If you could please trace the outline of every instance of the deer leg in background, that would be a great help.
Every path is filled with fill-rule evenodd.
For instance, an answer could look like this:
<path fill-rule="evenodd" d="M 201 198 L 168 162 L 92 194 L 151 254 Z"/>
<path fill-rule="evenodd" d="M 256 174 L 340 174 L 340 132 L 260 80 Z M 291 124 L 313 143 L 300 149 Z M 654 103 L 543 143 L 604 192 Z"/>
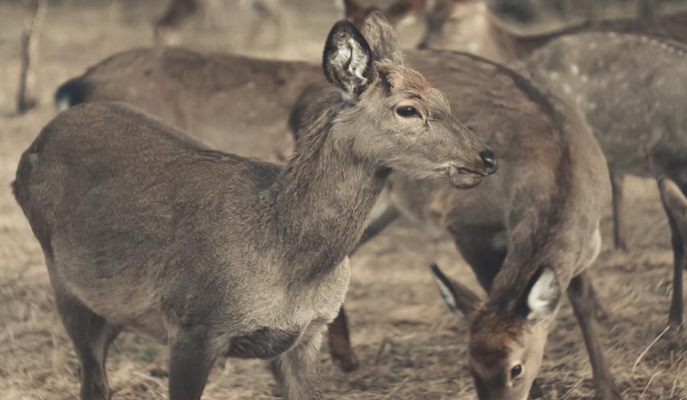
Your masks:
<path fill-rule="evenodd" d="M 610 172 L 612 190 L 613 210 L 614 245 L 616 249 L 627 251 L 627 230 L 625 225 L 623 196 L 624 174 L 621 173 L 609 168 Z"/>
<path fill-rule="evenodd" d="M 19 86 L 16 98 L 16 112 L 20 115 L 25 113 L 36 105 L 35 93 L 36 79 L 36 72 L 39 52 L 38 52 L 40 36 L 44 19 L 46 14 L 48 5 L 47 0 L 34 0 L 32 4 L 33 12 L 30 18 L 25 22 L 22 34 L 21 53 L 22 51 Z"/>
<path fill-rule="evenodd" d="M 400 215 L 399 211 L 392 205 L 387 204 L 384 210 L 375 217 L 368 225 L 365 229 L 360 239 L 351 253 L 351 255 L 356 253 L 355 252 L 363 245 L 375 237 L 390 224 L 396 220 Z"/>
<path fill-rule="evenodd" d="M 280 386 L 279 390 L 286 400 L 318 400 L 322 398 L 319 389 L 319 354 L 324 328 L 322 323 L 313 323 L 308 329 L 303 339 L 295 347 L 271 361 L 270 367 L 276 382 Z"/>
<path fill-rule="evenodd" d="M 359 367 L 359 361 L 352 348 L 350 337 L 350 332 L 348 326 L 348 321 L 343 305 L 335 319 L 331 324 L 327 333 L 330 352 L 332 359 L 340 368 L 344 372 L 351 372 L 355 370 Z M 391 223 L 397 219 L 400 214 L 394 206 L 387 203 L 384 210 L 375 217 L 368 225 L 355 248 L 351 253 L 352 255 L 366 242 L 375 237 Z"/>
<path fill-rule="evenodd" d="M 615 385 L 614 380 L 604 356 L 604 352 L 599 337 L 597 321 L 595 317 L 595 311 L 596 307 L 591 295 L 593 289 L 590 281 L 586 274 L 582 273 L 573 279 L 567 291 L 572 306 L 579 325 L 581 329 L 590 359 L 593 372 L 593 378 L 596 388 L 598 397 L 602 400 L 621 400 L 622 398 Z"/>
<path fill-rule="evenodd" d="M 685 261 L 685 249 L 679 224 L 683 222 L 674 213 L 668 205 L 666 201 L 666 195 L 661 187 L 661 179 L 659 179 L 659 190 L 661 195 L 661 199 L 668 218 L 671 231 L 671 237 L 674 259 L 674 264 L 673 291 L 671 304 L 669 312 L 669 323 L 675 327 L 681 327 L 683 322 L 683 287 L 682 283 L 683 275 L 683 268 L 687 268 Z"/>
<path fill-rule="evenodd" d="M 590 279 L 589 288 L 589 296 L 591 300 L 594 304 L 595 309 L 594 316 L 599 320 L 604 320 L 608 318 L 608 315 L 602 306 L 598 299 L 597 293 L 593 287 Z"/>
<path fill-rule="evenodd" d="M 203 328 L 191 326 L 180 328 L 175 337 L 171 347 L 169 374 L 169 400 L 196 400 L 200 399 L 215 360 L 209 348 L 209 341 Z"/>
<path fill-rule="evenodd" d="M 637 7 L 637 15 L 638 19 L 648 24 L 653 24 L 657 22 L 658 11 L 660 3 L 660 0 L 639 0 Z"/>
<path fill-rule="evenodd" d="M 351 344 L 347 318 L 343 305 L 335 319 L 329 326 L 328 333 L 328 338 L 329 348 L 332 359 L 339 367 L 342 371 L 347 373 L 356 370 L 359 366 L 359 361 L 352 348 Z"/>
<path fill-rule="evenodd" d="M 109 400 L 111 393 L 106 374 L 106 361 L 109 346 L 119 333 L 121 329 L 111 324 L 103 318 L 84 306 L 64 290 L 56 290 L 56 302 L 61 319 L 73 343 L 75 351 L 80 361 L 81 388 L 80 395 L 83 400 Z M 54 277 L 53 284 L 57 287 L 63 285 Z"/>

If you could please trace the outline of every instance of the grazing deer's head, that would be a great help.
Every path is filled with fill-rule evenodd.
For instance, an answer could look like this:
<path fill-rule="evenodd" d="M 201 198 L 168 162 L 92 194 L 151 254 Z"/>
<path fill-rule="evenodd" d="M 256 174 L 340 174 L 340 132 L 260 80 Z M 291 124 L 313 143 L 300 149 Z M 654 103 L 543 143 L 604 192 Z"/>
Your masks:
<path fill-rule="evenodd" d="M 477 185 L 483 177 L 496 171 L 497 163 L 493 153 L 483 141 L 455 119 L 451 114 L 448 101 L 440 91 L 434 88 L 417 72 L 403 66 L 402 56 L 397 45 L 396 33 L 380 12 L 373 12 L 364 20 L 362 32 L 349 22 L 341 21 L 335 25 L 328 37 L 323 56 L 323 68 L 327 80 L 344 92 L 334 97 L 323 96 L 327 104 L 305 105 L 313 111 L 304 126 L 311 125 L 325 109 L 340 108 L 331 129 L 341 145 L 351 146 L 355 154 L 365 160 L 376 160 L 378 168 L 393 170 L 409 174 L 416 178 L 433 178 L 448 177 L 453 185 L 460 188 L 468 188 Z"/>
<path fill-rule="evenodd" d="M 509 304 L 482 303 L 477 295 L 460 283 L 448 278 L 436 265 L 432 265 L 432 273 L 438 285 L 442 297 L 452 312 L 461 313 L 467 316 L 470 322 L 469 356 L 468 367 L 474 379 L 477 395 L 480 400 L 526 400 L 535 379 L 539 373 L 550 322 L 562 296 L 562 291 L 551 268 L 540 269 L 530 280 L 523 293 L 514 301 Z M 493 292 L 491 298 L 495 297 Z"/>

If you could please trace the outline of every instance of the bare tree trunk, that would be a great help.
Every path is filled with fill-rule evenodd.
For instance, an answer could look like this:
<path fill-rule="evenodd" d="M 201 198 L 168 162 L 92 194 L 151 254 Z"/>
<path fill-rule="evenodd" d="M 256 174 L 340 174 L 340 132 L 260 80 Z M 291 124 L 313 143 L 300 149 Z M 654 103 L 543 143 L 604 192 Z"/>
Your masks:
<path fill-rule="evenodd" d="M 32 0 L 33 14 L 26 19 L 22 34 L 21 45 L 21 59 L 22 61 L 19 82 L 19 86 L 16 100 L 17 114 L 22 114 L 33 108 L 36 104 L 35 94 L 36 76 L 36 70 L 38 63 L 38 55 L 40 36 L 44 18 L 47 11 L 47 0 Z"/>
<path fill-rule="evenodd" d="M 560 5 L 561 12 L 563 16 L 563 18 L 565 22 L 569 22 L 573 20 L 574 14 L 574 8 L 573 1 L 571 0 L 561 0 Z"/>
<path fill-rule="evenodd" d="M 637 11 L 638 19 L 650 24 L 654 24 L 656 22 L 658 14 L 658 10 L 660 5 L 660 0 L 639 0 Z"/>
<path fill-rule="evenodd" d="M 588 19 L 591 20 L 594 25 L 596 25 L 604 18 L 605 14 L 606 0 L 593 0 L 588 2 L 589 9 Z"/>

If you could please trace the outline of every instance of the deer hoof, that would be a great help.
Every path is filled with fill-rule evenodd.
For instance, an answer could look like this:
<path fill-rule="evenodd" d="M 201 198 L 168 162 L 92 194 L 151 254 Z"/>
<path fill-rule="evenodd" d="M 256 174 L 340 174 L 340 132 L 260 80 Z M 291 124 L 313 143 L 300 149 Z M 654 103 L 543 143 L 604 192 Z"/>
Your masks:
<path fill-rule="evenodd" d="M 342 372 L 347 373 L 353 372 L 359 368 L 359 362 L 356 355 L 352 352 L 344 354 L 333 354 L 333 360 L 335 364 L 339 367 Z"/>

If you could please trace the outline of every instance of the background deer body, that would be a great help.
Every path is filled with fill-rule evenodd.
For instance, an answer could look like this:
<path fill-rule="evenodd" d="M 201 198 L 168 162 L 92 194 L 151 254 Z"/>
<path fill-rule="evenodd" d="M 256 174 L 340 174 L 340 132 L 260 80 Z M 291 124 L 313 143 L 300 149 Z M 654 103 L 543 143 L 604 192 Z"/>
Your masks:
<path fill-rule="evenodd" d="M 526 57 L 533 51 L 544 45 L 551 40 L 564 35 L 588 31 L 612 31 L 621 33 L 639 33 L 683 42 L 687 42 L 687 12 L 663 15 L 653 23 L 638 19 L 627 18 L 623 19 L 608 19 L 597 21 L 587 21 L 557 30 L 539 34 L 518 34 L 498 17 L 491 12 L 483 0 L 455 0 L 447 2 L 439 2 L 442 6 L 428 11 L 429 16 L 427 32 L 420 44 L 421 47 L 453 49 L 472 52 L 496 61 L 507 62 Z"/>
<path fill-rule="evenodd" d="M 520 386 L 497 393 L 498 387 L 505 388 L 504 382 L 490 382 L 481 393 L 478 380 L 479 399 L 524 399 L 538 371 L 549 323 L 558 304 L 558 298 L 544 318 L 532 321 L 516 313 L 519 304 L 543 269 L 553 270 L 556 286 L 562 291 L 567 288 L 587 344 L 599 395 L 605 400 L 620 399 L 598 342 L 592 288 L 584 273 L 597 256 L 600 249 L 599 221 L 610 196 L 609 178 L 604 158 L 595 140 L 575 111 L 557 100 L 547 99 L 525 79 L 504 67 L 464 54 L 444 51 L 408 52 L 406 62 L 420 71 L 429 81 L 442 86 L 452 106 L 452 112 L 500 153 L 501 171 L 470 191 L 445 190 L 432 182 L 421 182 L 394 174 L 389 178 L 390 198 L 395 207 L 411 219 L 433 225 L 452 235 L 458 248 L 477 276 L 480 283 L 490 294 L 490 305 L 483 309 L 485 323 L 479 332 L 473 334 L 474 341 L 490 339 L 505 326 L 526 326 L 540 333 L 534 338 L 509 337 L 510 353 L 523 350 L 512 344 L 519 341 L 530 348 L 524 358 L 529 359 L 527 378 Z M 297 132 L 322 111 L 307 100 L 315 96 L 308 92 L 296 108 L 291 121 Z M 486 363 L 489 355 L 473 358 L 473 363 Z"/>
<path fill-rule="evenodd" d="M 685 113 L 687 97 L 687 47 L 675 42 L 663 41 L 634 35 L 600 34 L 580 34 L 555 40 L 536 52 L 520 66 L 520 70 L 540 85 L 548 87 L 558 95 L 579 107 L 594 130 L 611 169 L 623 173 L 648 177 L 664 174 L 673 180 L 683 191 L 687 190 L 687 120 Z M 670 322 L 676 326 L 681 325 L 683 319 L 681 287 L 683 245 L 678 227 L 671 223 L 675 261 L 674 289 L 670 312 Z"/>
<path fill-rule="evenodd" d="M 67 82 L 58 89 L 55 98 L 59 110 L 82 102 L 116 100 L 126 101 L 169 122 L 210 146 L 225 151 L 272 160 L 284 159 L 292 150 L 292 139 L 285 131 L 288 113 L 305 86 L 312 83 L 324 83 L 320 67 L 310 63 L 292 61 L 288 62 L 266 60 L 227 54 L 202 54 L 179 48 L 137 49 L 119 53 L 90 68 L 81 76 Z"/>
<path fill-rule="evenodd" d="M 640 19 L 618 19 L 584 22 L 552 32 L 535 35 L 523 35 L 513 32 L 496 16 L 491 13 L 482 0 L 450 1 L 451 7 L 437 8 L 432 12 L 441 14 L 433 18 L 439 22 L 432 23 L 433 19 L 429 18 L 428 32 L 421 43 L 421 47 L 443 47 L 468 51 L 501 62 L 509 62 L 527 58 L 537 49 L 558 38 L 590 31 L 610 31 L 620 33 L 633 33 L 659 37 L 687 43 L 687 12 L 661 16 L 654 24 Z M 629 166 L 637 172 L 619 169 L 611 169 L 611 177 L 613 186 L 614 222 L 614 237 L 616 248 L 628 249 L 628 240 L 622 213 L 623 174 L 627 173 L 645 176 L 650 170 L 641 167 L 646 162 L 635 163 L 635 159 L 629 158 L 622 161 L 611 153 L 615 152 L 621 156 L 635 154 L 634 150 L 624 153 L 619 151 L 620 147 L 606 147 L 607 140 L 601 137 L 605 132 L 591 123 L 607 158 L 615 158 L 615 165 L 623 164 Z"/>
<path fill-rule="evenodd" d="M 125 325 L 170 341 L 170 400 L 199 399 L 213 363 L 218 355 L 270 359 L 273 373 L 288 400 L 319 399 L 317 367 L 321 334 L 344 300 L 349 274 L 346 257 L 361 235 L 366 218 L 392 169 L 422 177 L 449 178 L 454 185 L 465 187 L 479 183 L 478 177 L 493 172 L 483 155 L 489 151 L 479 139 L 451 119 L 441 93 L 430 87 L 418 73 L 401 67 L 393 29 L 376 13 L 365 22 L 370 46 L 353 25 L 343 21 L 334 26 L 326 42 L 323 66 L 327 79 L 348 93 L 302 137 L 303 143 L 285 168 L 266 162 L 214 151 L 163 123 L 121 103 L 92 103 L 58 114 L 23 155 L 14 185 L 15 195 L 43 249 L 61 318 L 73 342 L 82 366 L 82 400 L 109 398 L 105 367 L 108 346 Z M 397 109 L 421 102 L 433 118 L 427 125 L 406 119 Z M 472 173 L 457 174 L 464 167 Z"/>

